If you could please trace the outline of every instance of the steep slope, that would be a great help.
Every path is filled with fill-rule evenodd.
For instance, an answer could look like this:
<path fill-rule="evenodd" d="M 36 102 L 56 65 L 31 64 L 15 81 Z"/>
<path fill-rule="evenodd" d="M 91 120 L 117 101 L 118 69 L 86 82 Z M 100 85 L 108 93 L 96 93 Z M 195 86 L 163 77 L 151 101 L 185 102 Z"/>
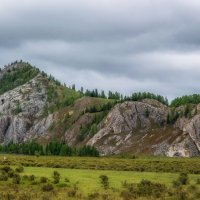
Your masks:
<path fill-rule="evenodd" d="M 73 101 L 80 97 L 78 93 L 62 86 L 56 81 L 52 77 L 48 77 L 46 74 L 31 66 L 30 64 L 22 62 L 16 62 L 8 66 L 7 65 L 5 69 L 1 70 L 0 82 L 5 83 L 5 84 L 0 85 L 0 90 L 5 92 L 0 96 L 0 139 L 2 143 L 15 142 L 15 143 L 24 141 L 36 138 L 41 137 L 46 133 L 56 118 L 56 113 L 55 111 L 64 106 L 73 103 Z"/>
<path fill-rule="evenodd" d="M 91 123 L 90 119 L 92 120 L 93 116 L 98 117 L 98 121 L 102 119 L 102 112 L 104 117 L 107 111 L 99 111 L 91 113 L 90 108 L 97 107 L 101 108 L 101 106 L 114 101 L 110 100 L 97 98 L 85 97 L 80 93 L 66 87 L 61 84 L 51 76 L 47 76 L 44 72 L 41 72 L 27 63 L 21 62 L 16 62 L 5 67 L 1 72 L 0 81 L 6 84 L 0 86 L 4 92 L 0 96 L 0 142 L 5 144 L 11 142 L 17 143 L 31 140 L 35 140 L 41 143 L 47 143 L 52 140 L 63 141 L 69 137 L 71 129 L 77 130 L 74 134 L 73 130 L 72 130 L 71 139 L 66 140 L 69 144 L 74 145 L 84 144 L 84 139 L 85 135 L 81 135 L 77 132 L 82 128 L 78 124 L 80 119 L 85 118 L 84 125 Z"/>

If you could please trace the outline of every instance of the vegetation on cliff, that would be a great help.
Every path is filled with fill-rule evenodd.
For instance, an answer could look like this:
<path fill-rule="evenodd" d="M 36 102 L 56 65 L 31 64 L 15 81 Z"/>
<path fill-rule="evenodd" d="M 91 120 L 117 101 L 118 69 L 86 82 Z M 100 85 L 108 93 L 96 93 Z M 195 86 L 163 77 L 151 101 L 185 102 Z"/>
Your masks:
<path fill-rule="evenodd" d="M 29 63 L 25 63 L 21 62 L 22 63 L 15 63 L 17 64 L 13 65 L 17 67 L 13 67 L 7 70 L 7 73 L 4 73 L 1 78 L 1 76 L 0 77 L 0 95 L 4 93 L 17 87 L 26 83 L 32 79 L 39 73 L 39 69 L 36 68 L 31 66 Z M 20 67 L 17 66 L 20 65 Z M 1 71 L 0 74 L 1 75 Z"/>

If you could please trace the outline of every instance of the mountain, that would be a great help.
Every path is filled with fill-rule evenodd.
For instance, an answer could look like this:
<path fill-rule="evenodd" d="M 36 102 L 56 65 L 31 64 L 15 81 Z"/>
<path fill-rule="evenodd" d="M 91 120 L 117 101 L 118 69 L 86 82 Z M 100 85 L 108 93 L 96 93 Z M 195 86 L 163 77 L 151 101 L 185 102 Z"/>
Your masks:
<path fill-rule="evenodd" d="M 131 99 L 119 100 L 86 96 L 80 91 L 76 91 L 67 87 L 45 73 L 27 63 L 20 61 L 8 65 L 0 70 L 0 143 L 7 144 L 11 142 L 18 143 L 22 143 L 28 141 L 35 141 L 42 144 L 46 144 L 52 141 L 64 142 L 71 146 L 77 147 L 85 145 L 95 146 L 102 155 L 119 154 L 123 153 L 132 154 L 143 154 L 190 157 L 199 155 L 200 151 L 200 105 L 198 102 L 186 104 L 179 99 L 172 103 L 176 106 L 167 106 L 164 101 L 154 98 L 142 98 L 138 101 L 132 101 Z"/>

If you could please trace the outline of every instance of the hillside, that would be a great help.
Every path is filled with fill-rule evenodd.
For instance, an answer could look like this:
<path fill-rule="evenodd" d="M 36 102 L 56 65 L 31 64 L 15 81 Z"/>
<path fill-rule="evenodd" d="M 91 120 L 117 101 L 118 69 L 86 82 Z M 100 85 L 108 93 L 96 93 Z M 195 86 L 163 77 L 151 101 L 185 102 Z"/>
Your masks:
<path fill-rule="evenodd" d="M 94 93 L 88 97 L 82 92 L 71 89 L 63 85 L 52 77 L 27 63 L 20 61 L 11 64 L 0 70 L 0 141 L 3 145 L 12 142 L 17 143 L 21 143 L 29 141 L 34 141 L 43 145 L 47 144 L 51 141 L 56 141 L 68 144 L 69 146 L 78 147 L 88 145 L 96 147 L 102 155 L 119 154 L 123 153 L 134 154 L 145 154 L 189 157 L 199 155 L 200 149 L 200 105 L 198 101 L 194 101 L 187 97 L 187 102 L 185 98 L 175 99 L 170 107 L 167 100 L 158 95 L 158 96 L 147 93 L 138 95 L 134 94 L 132 97 L 121 100 L 102 98 Z M 114 96 L 120 96 L 117 92 Z"/>

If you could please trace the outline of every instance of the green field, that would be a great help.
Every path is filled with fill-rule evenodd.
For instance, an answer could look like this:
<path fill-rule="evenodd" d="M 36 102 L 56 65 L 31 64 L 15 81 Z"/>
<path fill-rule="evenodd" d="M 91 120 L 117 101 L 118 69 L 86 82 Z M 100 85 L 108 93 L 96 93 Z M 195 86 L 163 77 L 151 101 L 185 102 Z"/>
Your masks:
<path fill-rule="evenodd" d="M 191 199 L 200 199 L 200 174 L 196 173 L 188 173 L 188 171 L 193 171 L 194 167 L 199 164 L 199 158 L 186 159 L 182 158 L 177 159 L 173 158 L 150 157 L 128 158 L 100 158 L 60 157 L 46 157 L 5 155 L 1 155 L 0 158 L 1 169 L 0 182 L 0 199 L 18 199 L 22 200 L 35 199 L 47 200 L 62 199 L 86 199 L 90 200 L 95 199 L 109 200 L 148 199 L 171 199 L 176 200 Z M 105 175 L 108 179 L 108 188 L 102 182 L 101 175 Z M 185 175 L 187 178 L 187 183 L 184 183 L 185 177 L 180 178 L 180 172 L 183 172 L 183 169 L 187 169 Z M 142 171 L 129 170 L 131 169 L 135 169 L 135 165 L 144 166 Z M 49 192 L 42 188 L 48 184 L 49 184 L 53 187 Z M 54 170 L 58 173 L 60 178 L 56 184 L 55 181 Z M 20 166 L 24 166 L 22 172 L 15 172 L 14 170 Z M 20 177 L 20 183 L 14 182 L 16 176 Z M 41 177 L 48 178 L 46 183 L 41 182 Z M 4 171 L 5 166 L 10 168 L 8 173 Z M 9 175 L 13 173 L 18 173 L 13 177 Z M 97 169 L 102 167 L 102 165 L 105 165 L 103 170 Z M 5 176 L 8 176 L 8 180 L 3 180 Z M 179 169 L 180 170 L 174 173 L 174 169 Z M 149 180 L 146 182 L 142 182 L 142 180 Z M 168 167 L 173 164 L 173 168 Z M 148 163 L 150 164 L 148 169 Z"/>
<path fill-rule="evenodd" d="M 143 179 L 147 179 L 154 182 L 157 182 L 165 184 L 168 186 L 172 186 L 172 181 L 178 178 L 179 174 L 177 173 L 166 173 L 144 172 L 136 172 L 124 171 L 102 170 L 94 170 L 72 169 L 65 169 L 59 168 L 61 169 L 56 169 L 61 175 L 61 183 L 65 183 L 64 179 L 67 178 L 72 181 L 69 182 L 76 184 L 75 183 L 79 182 L 79 185 L 82 190 L 86 193 L 91 192 L 95 190 L 97 191 L 102 188 L 101 187 L 99 176 L 103 174 L 103 175 L 107 175 L 109 178 L 110 186 L 115 188 L 120 189 L 122 185 L 122 182 L 126 180 L 127 181 L 131 183 L 138 183 Z M 45 176 L 49 178 L 50 179 L 52 179 L 52 175 L 55 168 L 48 168 L 40 167 L 42 168 L 34 167 L 25 167 L 25 172 L 21 174 L 24 175 L 29 175 L 33 174 L 38 177 Z M 200 178 L 200 175 L 196 175 L 192 174 L 188 176 L 191 184 L 195 184 L 198 177 Z"/>

